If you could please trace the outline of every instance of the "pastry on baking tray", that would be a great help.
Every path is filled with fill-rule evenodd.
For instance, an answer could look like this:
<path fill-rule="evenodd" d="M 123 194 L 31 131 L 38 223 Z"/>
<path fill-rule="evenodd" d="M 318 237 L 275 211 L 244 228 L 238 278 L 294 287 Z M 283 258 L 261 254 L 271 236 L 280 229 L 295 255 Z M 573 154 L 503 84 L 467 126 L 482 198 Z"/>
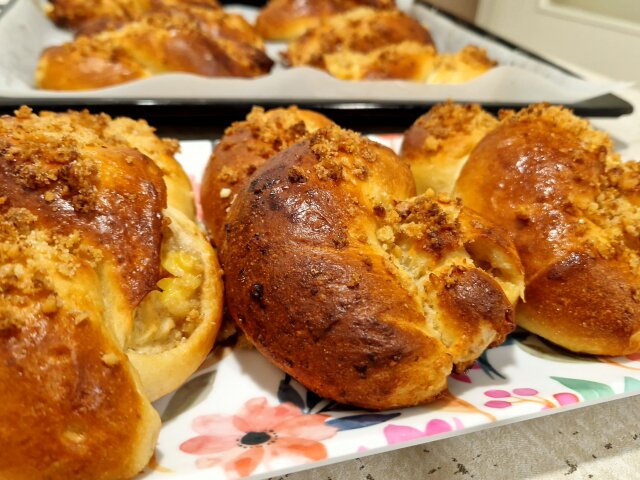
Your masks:
<path fill-rule="evenodd" d="M 322 21 L 316 26 L 304 33 L 301 37 L 290 43 L 287 50 L 284 54 L 285 61 L 292 66 L 313 66 L 325 69 L 324 59 L 326 55 L 342 51 L 361 53 L 367 53 L 389 45 L 405 42 L 415 42 L 421 45 L 433 45 L 433 41 L 429 32 L 419 21 L 399 10 L 378 10 L 364 7 L 355 9 L 343 14 L 333 16 Z"/>
<path fill-rule="evenodd" d="M 499 124 L 479 108 L 448 104 L 427 115 L 410 129 L 405 141 L 404 156 L 409 162 L 418 162 L 418 170 L 425 173 L 421 183 L 423 188 L 430 186 L 428 176 L 440 167 L 450 170 L 452 191 L 467 205 L 510 231 L 514 238 L 525 269 L 526 281 L 525 300 L 517 306 L 517 322 L 525 328 L 572 351 L 603 355 L 625 355 L 640 350 L 640 232 L 637 227 L 640 216 L 640 162 L 622 162 L 613 149 L 611 138 L 560 106 L 535 105 L 518 112 L 504 112 Z M 447 116 L 458 120 L 442 123 L 440 119 Z M 450 156 L 451 167 L 446 165 L 446 151 Z M 432 160 L 433 167 L 425 167 Z"/>
<path fill-rule="evenodd" d="M 161 421 L 149 402 L 178 387 L 198 367 L 211 348 L 221 315 L 222 287 L 215 254 L 194 222 L 190 185 L 173 156 L 178 144 L 157 138 L 147 123 L 79 112 L 33 114 L 24 106 L 13 116 L 0 117 L 0 360 L 0 442 L 4 451 L 0 459 L 0 477 L 15 479 L 120 479 L 132 477 L 146 465 L 153 452 Z"/>
<path fill-rule="evenodd" d="M 226 213 L 233 200 L 253 172 L 275 154 L 301 140 L 313 131 L 332 123 L 328 118 L 315 112 L 292 106 L 288 108 L 278 108 L 266 111 L 259 107 L 254 107 L 245 120 L 233 123 L 227 130 L 213 152 L 203 175 L 201 197 L 204 221 L 215 244 L 220 246 L 223 235 Z"/>
<path fill-rule="evenodd" d="M 458 84 L 465 83 L 481 75 L 493 67 L 498 63 L 488 57 L 486 50 L 474 45 L 467 45 L 458 52 L 450 53 L 442 53 L 437 56 L 433 69 L 424 81 L 430 84 Z"/>
<path fill-rule="evenodd" d="M 346 50 L 324 55 L 324 66 L 331 75 L 344 80 L 400 79 L 433 84 L 455 84 L 464 83 L 478 77 L 494 66 L 495 62 L 488 58 L 486 51 L 475 46 L 469 45 L 459 52 L 451 54 L 437 54 L 433 46 L 420 44 L 412 41 L 382 47 L 366 53 L 362 53 Z"/>
<path fill-rule="evenodd" d="M 379 9 L 390 9 L 395 8 L 395 0 L 269 0 L 261 10 L 256 21 L 256 28 L 263 37 L 270 40 L 291 40 L 301 35 L 309 28 L 316 25 L 321 19 L 359 7 L 369 7 Z"/>
<path fill-rule="evenodd" d="M 422 403 L 434 399 L 445 389 L 448 374 L 468 368 L 486 347 L 501 343 L 513 327 L 513 305 L 523 289 L 522 269 L 512 243 L 502 230 L 492 226 L 454 200 L 431 192 L 417 197 L 410 169 L 388 148 L 331 124 L 312 133 L 261 165 L 238 191 L 228 211 L 220 253 L 225 275 L 227 309 L 250 341 L 271 361 L 317 394 L 342 402 L 373 409 L 385 409 Z M 210 198 L 220 194 L 216 184 Z"/>
<path fill-rule="evenodd" d="M 88 2 L 84 0 L 50 0 L 46 8 L 49 16 L 59 26 L 71 28 L 75 30 L 92 30 L 102 28 L 101 25 L 123 23 L 139 19 L 148 13 L 171 9 L 177 9 L 186 10 L 196 8 L 196 9 L 217 10 L 220 6 L 217 0 L 96 0 Z"/>
<path fill-rule="evenodd" d="M 223 12 L 210 12 L 195 19 L 192 15 L 181 12 L 172 11 L 148 15 L 115 29 L 108 29 L 97 34 L 77 37 L 74 41 L 45 49 L 40 58 L 36 72 L 36 84 L 39 88 L 54 90 L 82 90 L 110 86 L 167 72 L 185 72 L 211 77 L 254 77 L 268 73 L 274 62 L 266 55 L 260 38 L 252 32 L 251 27 L 240 16 Z"/>
<path fill-rule="evenodd" d="M 455 53 L 438 54 L 427 30 L 415 19 L 397 10 L 376 11 L 372 9 L 362 8 L 324 20 L 291 43 L 284 55 L 285 61 L 292 66 L 311 66 L 324 69 L 335 77 L 346 80 L 398 79 L 435 84 L 453 84 L 464 83 L 484 73 L 497 64 L 489 58 L 484 49 L 470 45 Z"/>
<path fill-rule="evenodd" d="M 424 81 L 434 70 L 438 56 L 432 45 L 426 45 L 411 41 L 406 41 L 401 43 L 384 46 L 365 53 L 344 50 L 324 55 L 323 60 L 324 67 L 332 76 L 345 80 L 402 79 L 416 81 Z"/>

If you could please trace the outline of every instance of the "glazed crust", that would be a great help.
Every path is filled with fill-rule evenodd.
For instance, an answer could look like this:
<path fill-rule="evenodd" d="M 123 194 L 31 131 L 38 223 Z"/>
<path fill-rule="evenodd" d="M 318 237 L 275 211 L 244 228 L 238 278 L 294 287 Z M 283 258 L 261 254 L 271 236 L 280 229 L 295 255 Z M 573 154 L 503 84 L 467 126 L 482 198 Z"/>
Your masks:
<path fill-rule="evenodd" d="M 196 369 L 211 347 L 221 317 L 222 287 L 215 255 L 193 219 L 193 204 L 185 208 L 187 196 L 178 190 L 191 186 L 174 158 L 176 142 L 160 140 L 145 122 L 79 112 L 34 114 L 24 106 L 13 116 L 0 117 L 0 359 L 5 368 L 0 370 L 0 440 L 6 454 L 0 460 L 0 478 L 25 479 L 130 479 L 145 466 L 153 452 L 161 421 L 149 402 L 177 387 Z M 164 308 L 164 296 L 171 296 L 172 308 Z"/>
<path fill-rule="evenodd" d="M 500 343 L 513 328 L 513 307 L 500 286 L 515 279 L 489 273 L 497 262 L 491 252 L 501 252 L 516 272 L 514 289 L 520 294 L 523 274 L 512 244 L 502 231 L 491 227 L 450 199 L 429 194 L 414 198 L 415 188 L 410 171 L 391 150 L 332 125 L 319 130 L 271 159 L 256 171 L 231 205 L 220 256 L 225 269 L 227 303 L 230 313 L 247 336 L 265 356 L 314 392 L 337 401 L 377 410 L 419 404 L 436 398 L 446 387 L 446 378 L 453 368 L 464 370 L 487 346 Z"/>
<path fill-rule="evenodd" d="M 171 9 L 186 10 L 195 8 L 212 11 L 220 9 L 219 3 L 215 0 L 97 0 L 90 2 L 79 0 L 50 0 L 48 11 L 49 17 L 58 25 L 76 30 L 94 31 L 109 25 L 119 24 L 137 20 L 151 12 Z"/>
<path fill-rule="evenodd" d="M 131 367 L 103 320 L 104 310 L 100 279 L 90 251 L 83 250 L 78 239 L 68 236 L 52 236 L 38 227 L 39 221 L 25 209 L 11 209 L 0 214 L 0 262 L 4 268 L 0 280 L 0 374 L 0 440 L 4 452 L 0 459 L 0 478 L 26 480 L 43 478 L 58 479 L 116 479 L 132 477 L 144 467 L 153 451 L 160 426 L 160 419 L 144 395 L 136 373 Z"/>
<path fill-rule="evenodd" d="M 621 162 L 613 151 L 611 140 L 603 133 L 594 131 L 587 123 L 558 107 L 534 106 L 506 120 L 476 146 L 460 175 L 456 190 L 466 203 L 512 231 L 527 274 L 526 302 L 518 310 L 519 321 L 526 328 L 568 349 L 592 354 L 621 355 L 637 351 L 640 347 L 640 307 L 637 293 L 638 281 L 637 231 L 630 226 L 639 215 L 634 198 L 637 193 L 637 164 Z M 626 178 L 628 192 L 622 189 L 620 178 Z"/>
<path fill-rule="evenodd" d="M 438 57 L 433 46 L 411 41 L 404 42 L 381 47 L 366 53 L 343 50 L 323 55 L 324 68 L 333 76 L 344 80 L 372 80 L 399 79 L 424 82 L 434 69 Z"/>
<path fill-rule="evenodd" d="M 516 318 L 519 325 L 570 350 L 601 355 L 625 355 L 640 349 L 640 310 L 638 293 L 639 237 L 637 227 L 640 166 L 637 162 L 621 162 L 606 134 L 593 130 L 590 125 L 561 107 L 534 105 L 517 113 L 504 111 L 499 123 L 477 107 L 448 104 L 436 108 L 422 118 L 408 131 L 403 152 L 415 171 L 424 172 L 422 183 L 424 188 L 443 185 L 462 198 L 464 204 L 505 228 L 512 234 L 526 273 L 525 300 L 518 305 Z"/>
<path fill-rule="evenodd" d="M 218 11 L 202 13 L 175 11 L 171 10 L 147 15 L 112 30 L 108 29 L 94 35 L 81 36 L 66 44 L 45 49 L 40 58 L 36 72 L 36 84 L 39 88 L 55 90 L 82 90 L 106 87 L 169 72 L 182 72 L 211 77 L 253 77 L 268 73 L 274 63 L 264 51 L 262 42 L 247 22 L 238 15 Z"/>
<path fill-rule="evenodd" d="M 326 55 L 344 51 L 364 54 L 389 45 L 407 42 L 433 46 L 433 41 L 428 30 L 412 17 L 398 10 L 378 10 L 370 8 L 358 8 L 343 14 L 333 16 L 322 21 L 316 26 L 291 43 L 283 56 L 290 66 L 301 66 L 305 65 L 326 68 L 325 59 Z"/>
<path fill-rule="evenodd" d="M 330 16 L 363 6 L 379 9 L 390 9 L 395 7 L 395 2 L 390 0 L 271 0 L 261 9 L 256 21 L 256 28 L 263 37 L 270 40 L 291 40 L 301 35 L 309 28 L 316 25 L 321 20 Z"/>
<path fill-rule="evenodd" d="M 347 80 L 373 80 L 398 79 L 435 84 L 454 84 L 467 82 L 481 75 L 497 64 L 489 58 L 485 50 L 470 44 L 457 53 L 438 54 L 428 30 L 412 17 L 398 10 L 377 10 L 369 8 L 358 8 L 323 20 L 292 42 L 283 56 L 290 66 L 310 66 L 324 69 L 336 78 Z"/>
<path fill-rule="evenodd" d="M 201 198 L 204 222 L 215 244 L 221 245 L 227 212 L 233 200 L 254 171 L 277 153 L 298 142 L 312 132 L 333 122 L 325 117 L 310 110 L 303 110 L 293 107 L 266 110 L 255 106 L 244 121 L 236 122 L 229 127 L 211 155 L 202 179 Z"/>

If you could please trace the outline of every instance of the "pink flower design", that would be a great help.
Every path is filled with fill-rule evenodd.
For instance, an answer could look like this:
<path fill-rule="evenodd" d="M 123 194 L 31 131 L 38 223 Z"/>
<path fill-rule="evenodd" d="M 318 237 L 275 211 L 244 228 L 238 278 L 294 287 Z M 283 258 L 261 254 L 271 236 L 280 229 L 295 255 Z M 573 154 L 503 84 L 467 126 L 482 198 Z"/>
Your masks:
<path fill-rule="evenodd" d="M 335 436 L 337 429 L 325 424 L 329 416 L 320 414 L 305 414 L 296 406 L 291 403 L 283 403 L 276 406 L 269 406 L 265 397 L 250 399 L 236 415 L 220 415 L 216 414 L 197 417 L 193 422 L 192 427 L 200 435 L 183 442 L 179 447 L 183 452 L 202 456 L 195 461 L 198 468 L 222 467 L 231 479 L 249 475 L 262 463 L 270 468 L 321 460 L 327 457 L 326 447 L 319 441 Z"/>
<path fill-rule="evenodd" d="M 484 392 L 484 395 L 491 398 L 499 398 L 504 400 L 493 400 L 487 401 L 484 405 L 490 408 L 495 408 L 499 409 L 508 408 L 518 403 L 528 402 L 542 405 L 542 410 L 544 410 L 557 407 L 551 400 L 541 397 L 536 389 L 528 388 L 514 388 L 511 393 L 505 390 L 488 390 Z M 560 406 L 571 404 L 579 402 L 579 398 L 574 394 L 567 392 L 553 394 L 553 397 Z"/>
<path fill-rule="evenodd" d="M 464 428 L 463 423 L 457 418 L 453 418 L 454 427 L 444 420 L 438 419 L 430 420 L 427 424 L 424 431 L 422 431 L 413 427 L 390 424 L 384 428 L 384 434 L 388 444 L 402 443 L 424 437 L 427 437 L 449 432 L 455 429 L 460 429 Z"/>
<path fill-rule="evenodd" d="M 460 374 L 452 373 L 448 376 L 453 379 L 461 382 L 468 383 L 472 383 L 472 380 L 470 376 L 466 373 Z M 477 362 L 471 366 L 469 370 L 474 370 L 481 369 L 480 364 L 479 366 Z"/>

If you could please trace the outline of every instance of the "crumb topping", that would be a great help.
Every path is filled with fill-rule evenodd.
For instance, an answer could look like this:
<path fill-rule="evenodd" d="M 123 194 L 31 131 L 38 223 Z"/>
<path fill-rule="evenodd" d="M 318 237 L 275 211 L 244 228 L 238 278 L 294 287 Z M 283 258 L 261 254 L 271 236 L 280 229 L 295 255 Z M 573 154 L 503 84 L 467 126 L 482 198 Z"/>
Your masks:
<path fill-rule="evenodd" d="M 544 104 L 535 104 L 518 112 L 502 111 L 500 117 L 503 124 L 544 122 L 552 134 L 562 138 L 577 139 L 577 146 L 558 149 L 559 153 L 569 160 L 567 164 L 575 167 L 575 172 L 566 180 L 567 187 L 560 190 L 553 207 L 571 218 L 572 229 L 578 241 L 592 254 L 607 259 L 617 259 L 628 264 L 636 275 L 640 275 L 639 261 L 640 241 L 640 195 L 640 164 L 634 161 L 623 162 L 613 148 L 613 142 L 606 132 L 595 130 L 587 120 L 575 116 L 570 110 L 563 107 Z M 581 167 L 587 154 L 593 157 L 595 165 L 592 169 L 601 173 L 585 177 Z M 522 221 L 529 221 L 528 207 L 522 207 Z"/>
<path fill-rule="evenodd" d="M 382 47 L 407 41 L 411 41 L 428 45 L 433 43 L 428 31 L 416 20 L 400 10 L 378 10 L 371 8 L 361 7 L 323 19 L 297 39 L 292 42 L 284 56 L 288 63 L 294 66 L 309 65 L 324 67 L 324 56 L 335 52 L 344 51 L 366 53 Z"/>
<path fill-rule="evenodd" d="M 98 248 L 109 251 L 130 291 L 132 302 L 147 292 L 147 281 L 152 285 L 160 270 L 153 258 L 160 253 L 162 210 L 166 204 L 165 187 L 160 170 L 152 160 L 135 149 L 138 145 L 148 146 L 144 136 L 155 139 L 166 152 L 172 152 L 173 143 L 163 144 L 146 124 L 129 121 L 128 128 L 140 128 L 139 135 L 118 135 L 118 126 L 127 125 L 126 121 L 112 119 L 107 115 L 91 115 L 87 111 L 60 113 L 46 112 L 36 115 L 28 107 L 21 107 L 14 116 L 0 116 L 0 185 L 7 194 L 0 208 L 0 214 L 15 216 L 16 211 L 28 211 L 38 219 L 37 226 L 56 238 L 66 238 L 60 245 L 76 252 L 86 249 L 94 264 L 101 258 Z M 156 153 L 153 148 L 146 148 L 151 153 Z M 73 267 L 69 265 L 67 270 L 72 273 Z"/>
<path fill-rule="evenodd" d="M 498 121 L 491 115 L 485 111 L 477 104 L 460 105 L 450 101 L 435 106 L 425 115 L 419 118 L 416 123 L 417 127 L 427 132 L 422 147 L 426 152 L 434 153 L 446 147 L 446 141 L 450 139 L 453 133 L 467 136 L 479 131 L 487 132 L 497 127 Z"/>
<path fill-rule="evenodd" d="M 364 181 L 368 175 L 368 165 L 376 161 L 376 157 L 373 151 L 373 142 L 363 138 L 355 132 L 334 126 L 330 126 L 317 131 L 309 137 L 311 150 L 319 160 L 315 167 L 315 172 L 319 179 L 338 181 L 343 180 L 348 176 Z"/>
<path fill-rule="evenodd" d="M 95 267 L 102 258 L 102 253 L 97 249 L 82 243 L 82 236 L 78 231 L 68 235 L 55 235 L 48 231 L 39 229 L 37 219 L 31 212 L 22 208 L 11 208 L 0 214 L 0 331 L 26 325 L 37 313 L 53 314 L 63 307 L 62 301 L 55 290 L 51 275 L 61 275 L 68 278 L 73 278 L 79 266 L 85 264 Z"/>
<path fill-rule="evenodd" d="M 394 233 L 393 237 L 397 239 L 404 238 L 419 242 L 424 249 L 437 257 L 441 257 L 459 248 L 462 244 L 462 235 L 458 217 L 461 206 L 460 200 L 451 202 L 448 198 L 436 195 L 430 190 L 421 195 L 398 203 L 395 207 L 395 215 L 389 215 L 386 219 Z"/>
<path fill-rule="evenodd" d="M 241 122 L 251 130 L 253 138 L 270 147 L 271 151 L 266 154 L 270 156 L 296 143 L 308 134 L 307 126 L 301 116 L 298 108 L 293 106 L 286 109 L 276 109 L 265 112 L 264 108 L 258 107 L 254 107 L 247 117 L 246 122 Z"/>
<path fill-rule="evenodd" d="M 609 151 L 613 151 L 613 145 L 609 136 L 604 132 L 593 129 L 588 121 L 573 114 L 572 111 L 562 106 L 543 104 L 535 104 L 521 110 L 514 114 L 508 112 L 500 114 L 502 122 L 518 122 L 529 121 L 534 122 L 540 120 L 550 123 L 555 128 L 564 130 L 570 135 L 581 140 L 581 146 L 589 151 L 596 151 L 604 148 Z"/>

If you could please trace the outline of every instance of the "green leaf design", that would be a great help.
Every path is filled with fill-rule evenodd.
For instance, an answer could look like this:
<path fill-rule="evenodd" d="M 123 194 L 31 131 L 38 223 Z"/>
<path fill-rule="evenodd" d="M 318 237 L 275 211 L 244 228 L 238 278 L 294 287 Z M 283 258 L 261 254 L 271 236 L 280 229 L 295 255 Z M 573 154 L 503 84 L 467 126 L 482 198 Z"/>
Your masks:
<path fill-rule="evenodd" d="M 551 376 L 550 378 L 557 381 L 566 387 L 578 392 L 582 396 L 584 400 L 593 400 L 614 395 L 613 389 L 608 385 L 602 383 L 586 380 Z"/>
<path fill-rule="evenodd" d="M 624 392 L 633 392 L 640 391 L 640 380 L 630 377 L 624 377 L 625 384 L 624 385 Z"/>
<path fill-rule="evenodd" d="M 185 411 L 203 400 L 212 389 L 216 373 L 215 370 L 195 377 L 178 389 L 170 400 L 161 418 L 163 423 L 170 421 Z"/>

